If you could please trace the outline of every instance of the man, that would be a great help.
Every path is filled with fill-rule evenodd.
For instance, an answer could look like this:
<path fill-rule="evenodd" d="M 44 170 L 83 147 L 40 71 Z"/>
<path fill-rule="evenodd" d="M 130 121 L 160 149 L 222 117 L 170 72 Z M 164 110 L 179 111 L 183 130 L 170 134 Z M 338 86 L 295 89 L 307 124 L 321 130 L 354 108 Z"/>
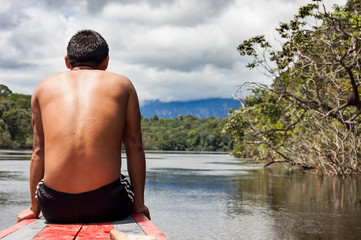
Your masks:
<path fill-rule="evenodd" d="M 82 30 L 75 34 L 69 41 L 65 61 L 66 65 L 71 71 L 64 72 L 53 75 L 40 82 L 33 93 L 31 102 L 34 139 L 33 151 L 30 168 L 30 183 L 31 203 L 29 208 L 18 214 L 18 221 L 29 218 L 37 218 L 41 210 L 46 220 L 50 222 L 68 223 L 73 222 L 98 222 L 111 221 L 123 218 L 133 212 L 144 213 L 149 219 L 149 210 L 144 204 L 145 166 L 145 157 L 142 145 L 140 119 L 141 119 L 137 94 L 130 80 L 123 76 L 106 71 L 109 59 L 109 51 L 107 43 L 99 33 L 91 30 Z M 122 143 L 126 149 L 128 171 L 132 187 L 130 191 L 128 183 L 120 173 L 121 167 L 121 153 Z"/>

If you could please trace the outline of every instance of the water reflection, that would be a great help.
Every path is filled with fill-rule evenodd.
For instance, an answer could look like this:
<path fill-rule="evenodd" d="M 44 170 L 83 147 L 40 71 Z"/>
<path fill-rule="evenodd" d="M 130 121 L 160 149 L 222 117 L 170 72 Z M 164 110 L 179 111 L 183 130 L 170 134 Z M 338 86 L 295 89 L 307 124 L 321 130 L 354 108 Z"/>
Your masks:
<path fill-rule="evenodd" d="M 25 178 L 24 178 L 23 174 L 18 172 L 6 171 L 0 171 L 0 181 L 3 181 L 11 179 L 11 181 L 18 180 L 29 180 Z"/>
<path fill-rule="evenodd" d="M 27 150 L 0 150 L 0 161 L 3 160 L 9 161 L 10 160 L 29 160 L 31 156 L 32 152 L 33 151 Z"/>
<path fill-rule="evenodd" d="M 308 173 L 298 172 L 289 173 L 288 171 L 277 169 L 259 170 L 253 172 L 251 177 L 243 178 L 238 179 L 236 185 L 237 190 L 228 196 L 227 205 L 227 213 L 231 218 L 241 220 L 247 216 L 255 216 L 257 214 L 264 217 L 259 219 L 258 226 L 269 226 L 267 230 L 275 239 L 361 239 L 361 182 L 359 177 L 355 177 L 346 179 L 325 177 L 319 177 Z M 253 217 L 253 221 L 257 220 L 257 217 Z M 263 235 L 259 231 L 257 235 Z"/>
<path fill-rule="evenodd" d="M 4 150 L 0 150 L 0 230 L 10 226 L 16 223 L 16 217 L 17 213 L 29 206 L 29 170 L 31 151 L 22 151 Z"/>
<path fill-rule="evenodd" d="M 179 156 L 164 155 L 158 158 L 153 156 L 148 168 L 148 195 L 152 204 L 151 209 L 163 214 L 155 217 L 154 221 L 173 239 L 361 239 L 361 177 L 356 177 L 344 179 L 318 176 L 300 171 L 290 173 L 287 169 L 278 168 L 264 169 L 259 165 L 251 164 L 226 156 L 208 156 L 188 155 L 178 160 Z M 181 230 L 187 228 L 187 233 Z"/>
<path fill-rule="evenodd" d="M 153 221 L 170 239 L 349 239 L 361 239 L 361 177 L 356 177 L 343 179 L 317 176 L 299 171 L 290 173 L 285 169 L 279 168 L 263 169 L 261 165 L 251 164 L 224 154 L 209 154 L 147 153 L 147 170 L 146 203 L 151 210 Z M 29 198 L 28 184 L 30 152 L 0 152 L 0 196 L 0 229 L 14 224 L 17 212 L 28 206 Z M 122 173 L 126 173 L 125 165 Z M 23 160 L 12 160 L 16 158 Z"/>

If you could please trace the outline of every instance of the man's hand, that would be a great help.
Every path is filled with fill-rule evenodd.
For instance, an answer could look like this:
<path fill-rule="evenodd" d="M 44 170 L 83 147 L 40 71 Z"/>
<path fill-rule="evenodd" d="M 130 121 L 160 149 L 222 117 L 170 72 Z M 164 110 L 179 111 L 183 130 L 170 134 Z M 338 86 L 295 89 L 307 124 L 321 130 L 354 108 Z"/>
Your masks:
<path fill-rule="evenodd" d="M 144 204 L 143 207 L 139 208 L 135 208 L 133 209 L 133 213 L 143 213 L 150 221 L 151 219 L 149 210 Z"/>
<path fill-rule="evenodd" d="M 19 222 L 25 219 L 28 219 L 37 218 L 39 214 L 39 212 L 34 212 L 31 208 L 27 208 L 29 209 L 24 210 L 17 215 L 17 222 Z"/>

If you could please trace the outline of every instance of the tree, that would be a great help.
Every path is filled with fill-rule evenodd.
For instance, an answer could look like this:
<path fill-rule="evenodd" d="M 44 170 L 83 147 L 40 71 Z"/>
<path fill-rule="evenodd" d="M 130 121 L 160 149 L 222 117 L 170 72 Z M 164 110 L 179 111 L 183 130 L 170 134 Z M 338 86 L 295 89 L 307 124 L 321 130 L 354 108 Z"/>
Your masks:
<path fill-rule="evenodd" d="M 202 119 L 199 119 L 193 116 L 188 115 L 186 116 L 180 116 L 174 119 L 158 118 L 142 118 L 142 125 L 143 145 L 146 150 L 159 150 L 182 151 L 230 151 L 233 147 L 233 140 L 231 134 L 227 133 L 222 133 L 222 129 L 225 124 L 226 119 L 214 118 L 214 117 Z"/>
<path fill-rule="evenodd" d="M 361 50 L 361 9 L 360 2 L 356 0 L 349 0 L 343 8 L 336 5 L 333 13 L 328 12 L 319 0 L 302 7 L 289 23 L 281 23 L 278 29 L 281 39 L 281 45 L 278 49 L 267 41 L 264 36 L 257 36 L 245 41 L 239 45 L 238 50 L 242 56 L 247 55 L 253 57 L 253 61 L 246 66 L 261 69 L 273 79 L 273 84 L 269 86 L 258 84 L 245 84 L 244 87 L 252 85 L 254 95 L 247 97 L 242 103 L 246 105 L 232 114 L 226 127 L 239 138 L 238 154 L 248 156 L 250 151 L 260 159 L 267 159 L 267 165 L 277 162 L 286 162 L 306 168 L 315 168 L 318 172 L 333 175 L 347 175 L 361 173 L 361 161 L 360 116 L 361 112 L 360 91 L 361 82 L 360 78 L 361 62 L 360 56 Z"/>
<path fill-rule="evenodd" d="M 0 98 L 5 98 L 9 96 L 12 92 L 8 87 L 2 84 L 0 84 Z"/>
<path fill-rule="evenodd" d="M 8 87 L 4 85 L 0 85 L 0 148 L 10 149 L 25 148 L 30 148 L 32 144 L 31 111 L 30 102 L 31 96 L 29 95 L 17 94 L 13 93 Z"/>

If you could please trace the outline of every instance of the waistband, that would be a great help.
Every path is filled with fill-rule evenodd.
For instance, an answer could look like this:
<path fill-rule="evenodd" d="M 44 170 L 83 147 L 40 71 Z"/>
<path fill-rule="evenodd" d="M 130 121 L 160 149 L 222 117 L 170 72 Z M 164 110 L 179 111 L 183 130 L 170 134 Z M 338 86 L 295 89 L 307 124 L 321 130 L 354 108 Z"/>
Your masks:
<path fill-rule="evenodd" d="M 54 189 L 53 189 L 45 184 L 43 180 L 38 184 L 38 191 L 40 187 L 44 189 L 43 190 L 53 196 L 55 196 L 65 198 L 92 198 L 102 196 L 102 194 L 111 192 L 112 191 L 119 186 L 122 187 L 124 186 L 121 184 L 121 179 L 125 176 L 121 176 L 121 178 L 116 180 L 111 183 L 98 188 L 90 191 L 78 193 L 71 193 L 61 192 Z"/>

